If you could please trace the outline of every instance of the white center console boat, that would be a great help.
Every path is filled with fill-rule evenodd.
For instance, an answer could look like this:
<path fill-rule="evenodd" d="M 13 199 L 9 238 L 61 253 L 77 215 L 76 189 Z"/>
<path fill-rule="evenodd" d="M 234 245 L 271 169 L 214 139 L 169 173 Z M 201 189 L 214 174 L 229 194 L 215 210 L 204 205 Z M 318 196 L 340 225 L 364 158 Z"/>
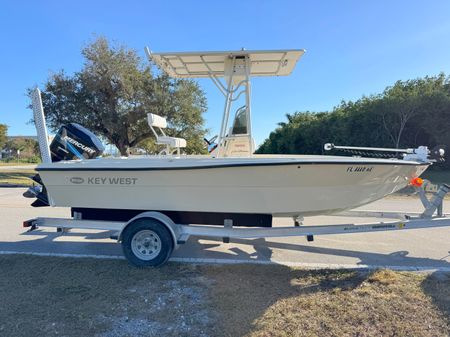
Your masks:
<path fill-rule="evenodd" d="M 33 101 L 36 123 L 43 161 L 37 168 L 38 174 L 34 179 L 41 185 L 27 191 L 27 196 L 37 197 L 34 206 L 63 206 L 72 208 L 73 221 L 91 221 L 93 228 L 112 228 L 101 226 L 102 221 L 117 221 L 121 223 L 120 232 L 130 223 L 148 213 L 157 214 L 158 221 L 182 225 L 188 224 L 272 227 L 272 217 L 286 217 L 299 218 L 304 216 L 337 213 L 372 202 L 401 189 L 423 173 L 432 162 L 427 148 L 393 150 L 401 157 L 384 159 L 375 158 L 317 155 L 256 155 L 252 138 L 250 80 L 252 76 L 282 76 L 289 75 L 304 52 L 300 50 L 156 53 L 155 53 L 146 48 L 146 53 L 161 69 L 174 78 L 211 78 L 225 98 L 225 102 L 220 131 L 216 143 L 209 141 L 210 156 L 187 156 L 180 153 L 186 142 L 182 139 L 165 136 L 164 129 L 167 125 L 163 117 L 149 114 L 148 121 L 159 143 L 165 147 L 160 155 L 135 158 L 100 158 L 103 148 L 96 136 L 76 123 L 63 126 L 49 147 L 47 140 L 47 133 L 40 95 L 37 89 Z M 128 242 L 125 254 L 137 264 L 158 265 L 169 257 L 152 257 L 153 251 L 160 250 L 164 235 L 144 226 L 154 234 L 143 236 L 140 247 L 133 250 L 132 243 L 140 229 L 118 237 Z M 144 248 L 143 241 L 150 242 L 155 234 L 160 242 L 153 248 Z M 232 106 L 238 106 L 232 119 Z M 33 227 L 40 222 L 31 222 L 26 224 Z M 181 236 L 172 234 L 178 241 Z M 335 146 L 326 144 L 328 150 Z M 392 149 L 377 149 L 385 152 Z"/>

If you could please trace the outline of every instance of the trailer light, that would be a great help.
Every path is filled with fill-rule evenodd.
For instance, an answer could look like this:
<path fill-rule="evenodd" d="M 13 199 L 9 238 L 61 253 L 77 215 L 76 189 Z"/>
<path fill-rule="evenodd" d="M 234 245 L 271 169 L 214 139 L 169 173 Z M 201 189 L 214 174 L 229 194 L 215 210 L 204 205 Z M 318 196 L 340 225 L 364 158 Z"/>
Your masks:
<path fill-rule="evenodd" d="M 36 218 L 32 218 L 34 219 L 31 219 L 23 221 L 23 223 L 22 224 L 24 228 L 31 227 L 33 227 L 36 220 Z"/>
<path fill-rule="evenodd" d="M 421 187 L 423 184 L 423 179 L 419 177 L 417 177 L 413 178 L 410 182 L 410 184 L 416 187 Z"/>

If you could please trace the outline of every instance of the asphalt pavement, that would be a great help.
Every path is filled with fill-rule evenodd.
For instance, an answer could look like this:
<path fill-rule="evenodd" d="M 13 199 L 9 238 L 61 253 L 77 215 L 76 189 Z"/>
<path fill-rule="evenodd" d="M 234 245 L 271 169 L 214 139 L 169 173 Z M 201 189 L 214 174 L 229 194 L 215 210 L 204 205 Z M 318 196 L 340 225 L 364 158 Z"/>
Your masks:
<path fill-rule="evenodd" d="M 234 263 L 239 262 L 266 263 L 279 263 L 312 268 L 361 267 L 385 267 L 408 270 L 413 269 L 450 270 L 450 227 L 384 232 L 337 235 L 317 236 L 313 242 L 307 242 L 305 237 L 272 238 L 262 239 L 233 239 L 228 243 L 208 238 L 192 237 L 187 242 L 174 252 L 172 260 L 190 262 Z M 74 230 L 64 234 L 56 233 L 54 228 L 40 228 L 29 233 L 21 226 L 24 220 L 40 216 L 67 217 L 71 214 L 67 208 L 34 208 L 28 205 L 33 201 L 22 197 L 25 188 L 0 188 L 0 254 L 23 253 L 33 253 L 42 255 L 87 256 L 122 258 L 121 246 L 109 238 L 111 233 L 106 231 Z M 417 198 L 403 197 L 398 198 L 388 197 L 363 208 L 369 210 L 398 211 L 421 211 L 421 204 Z M 305 219 L 305 224 L 332 224 L 353 222 L 357 219 L 340 217 L 322 216 Z M 275 226 L 292 225 L 292 219 L 274 219 Z M 450 200 L 445 200 L 444 210 L 450 210 Z M 358 219 L 361 222 L 369 219 Z"/>

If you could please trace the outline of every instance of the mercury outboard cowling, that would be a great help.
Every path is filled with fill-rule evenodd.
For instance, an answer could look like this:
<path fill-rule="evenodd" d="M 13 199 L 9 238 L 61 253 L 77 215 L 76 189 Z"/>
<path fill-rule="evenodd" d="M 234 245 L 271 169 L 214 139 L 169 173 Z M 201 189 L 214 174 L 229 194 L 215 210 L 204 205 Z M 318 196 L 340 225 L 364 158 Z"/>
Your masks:
<path fill-rule="evenodd" d="M 50 145 L 51 156 L 52 162 L 56 162 L 64 160 L 81 159 L 93 159 L 103 154 L 104 148 L 99 138 L 90 131 L 79 124 L 71 123 L 61 127 Z"/>

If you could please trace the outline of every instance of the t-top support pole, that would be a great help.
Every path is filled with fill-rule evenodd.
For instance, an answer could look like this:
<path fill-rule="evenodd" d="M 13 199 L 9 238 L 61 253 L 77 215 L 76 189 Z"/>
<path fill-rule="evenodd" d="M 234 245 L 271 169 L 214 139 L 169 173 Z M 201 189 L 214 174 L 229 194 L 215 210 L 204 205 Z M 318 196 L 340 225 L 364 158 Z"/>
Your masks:
<path fill-rule="evenodd" d="M 217 157 L 221 157 L 222 153 L 221 153 L 224 146 L 224 141 L 226 137 L 227 128 L 229 115 L 232 103 L 233 97 L 233 74 L 234 76 L 233 70 L 235 63 L 235 58 L 233 58 L 231 62 L 225 65 L 231 68 L 228 71 L 230 75 L 225 77 L 225 81 L 227 85 L 225 92 L 225 100 L 224 111 L 222 117 L 221 127 L 217 142 L 218 146 L 217 153 Z"/>
<path fill-rule="evenodd" d="M 212 73 L 210 76 L 213 81 L 224 94 L 225 98 L 224 112 L 223 113 L 221 127 L 217 143 L 218 144 L 217 157 L 221 157 L 226 141 L 231 107 L 236 100 L 243 94 L 245 95 L 246 113 L 246 122 L 247 132 L 251 140 L 252 132 L 251 123 L 251 101 L 250 68 L 251 64 L 248 56 L 244 56 L 244 62 L 242 62 L 242 57 L 236 55 L 224 63 L 225 68 L 224 70 L 226 87 L 220 88 L 214 79 Z M 253 142 L 251 141 L 250 144 L 251 151 L 253 154 Z M 237 91 L 244 86 L 243 90 L 239 92 Z M 206 65 L 210 71 L 210 67 L 206 64 Z M 237 63 L 238 58 L 241 62 Z"/>

